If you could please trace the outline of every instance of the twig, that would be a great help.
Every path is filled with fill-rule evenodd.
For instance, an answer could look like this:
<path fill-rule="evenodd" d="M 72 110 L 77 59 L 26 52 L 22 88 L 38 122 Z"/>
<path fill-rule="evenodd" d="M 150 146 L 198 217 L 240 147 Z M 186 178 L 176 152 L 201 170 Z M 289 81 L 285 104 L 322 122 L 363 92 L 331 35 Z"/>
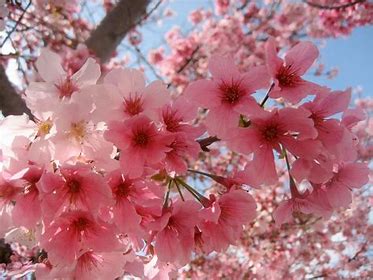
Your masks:
<path fill-rule="evenodd" d="M 215 142 L 219 141 L 221 140 L 217 137 L 215 136 L 211 136 L 206 138 L 205 138 L 197 140 L 197 141 L 200 145 L 201 149 L 206 152 L 208 152 L 211 150 L 207 147 L 210 145 L 214 143 Z"/>
<path fill-rule="evenodd" d="M 304 0 L 305 3 L 310 6 L 314 8 L 321 9 L 331 10 L 336 9 L 342 9 L 350 7 L 355 5 L 361 3 L 365 2 L 367 0 L 355 0 L 354 2 L 337 5 L 326 5 L 315 3 L 310 1 Z"/>
<path fill-rule="evenodd" d="M 23 11 L 19 18 L 15 24 L 10 32 L 9 31 L 6 37 L 2 43 L 1 42 L 0 48 L 4 46 L 4 45 L 10 37 L 11 35 L 16 29 L 18 25 L 21 21 L 26 13 L 32 2 L 32 0 L 30 0 L 26 7 Z"/>
<path fill-rule="evenodd" d="M 266 95 L 262 101 L 260 105 L 260 107 L 263 107 L 268 99 L 269 97 L 270 92 L 271 92 L 274 87 L 275 83 L 272 83 L 269 89 L 266 94 Z"/>
<path fill-rule="evenodd" d="M 159 80 L 163 81 L 163 78 L 158 74 L 153 66 L 149 62 L 138 47 L 135 44 L 133 47 L 138 55 L 139 55 L 139 58 L 149 67 L 152 72 L 157 78 Z"/>

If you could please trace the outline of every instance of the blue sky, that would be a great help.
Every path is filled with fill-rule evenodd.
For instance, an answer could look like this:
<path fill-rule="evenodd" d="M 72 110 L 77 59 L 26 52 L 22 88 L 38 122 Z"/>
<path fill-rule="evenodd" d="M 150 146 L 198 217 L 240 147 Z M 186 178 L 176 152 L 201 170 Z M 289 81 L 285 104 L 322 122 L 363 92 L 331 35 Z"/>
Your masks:
<path fill-rule="evenodd" d="M 350 86 L 355 87 L 360 85 L 363 89 L 363 96 L 373 96 L 373 26 L 366 26 L 354 30 L 351 36 L 345 38 L 331 39 L 327 39 L 325 47 L 320 49 L 321 55 L 320 61 L 321 59 L 328 67 L 337 66 L 339 70 L 339 74 L 335 79 L 327 81 L 328 85 L 334 89 L 342 89 Z"/>

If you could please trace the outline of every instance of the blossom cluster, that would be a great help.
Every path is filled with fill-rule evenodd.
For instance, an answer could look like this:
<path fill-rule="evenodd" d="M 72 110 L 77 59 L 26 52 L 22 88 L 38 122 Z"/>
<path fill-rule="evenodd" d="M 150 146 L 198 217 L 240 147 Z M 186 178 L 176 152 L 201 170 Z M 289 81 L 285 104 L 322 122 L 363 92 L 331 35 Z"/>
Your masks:
<path fill-rule="evenodd" d="M 37 279 L 73 278 L 80 279 L 113 279 L 125 274 L 152 279 L 170 277 L 190 261 L 193 252 L 209 253 L 215 251 L 224 251 L 238 240 L 242 232 L 256 218 L 256 203 L 246 187 L 266 188 L 278 182 L 279 176 L 275 166 L 275 159 L 286 162 L 290 196 L 281 203 L 273 215 L 277 226 L 291 221 L 293 215 L 300 212 L 328 218 L 336 208 L 347 207 L 351 202 L 351 190 L 367 184 L 369 169 L 365 163 L 356 162 L 358 141 L 351 129 L 365 117 L 362 111 L 348 108 L 351 96 L 351 90 L 334 91 L 306 80 L 302 77 L 318 57 L 317 47 L 309 42 L 301 42 L 289 50 L 283 58 L 278 56 L 275 39 L 271 38 L 265 44 L 265 65 L 252 67 L 242 74 L 229 57 L 212 56 L 208 66 L 212 78 L 192 81 L 181 95 L 173 95 L 161 81 L 146 83 L 143 72 L 133 69 L 114 69 L 102 75 L 100 65 L 92 58 L 88 58 L 82 66 L 73 73 L 65 70 L 60 56 L 47 49 L 43 49 L 36 63 L 39 78 L 26 89 L 25 100 L 33 115 L 32 121 L 28 116 L 9 116 L 0 122 L 0 233 L 6 237 L 18 233 L 32 240 L 31 245 L 40 247 L 37 261 L 29 265 L 28 269 L 35 272 Z M 240 154 L 245 160 L 245 168 L 226 177 L 190 168 L 214 142 L 222 143 L 221 148 Z M 220 193 L 201 194 L 197 186 L 192 187 L 188 174 L 203 174 L 225 187 Z M 263 89 L 268 89 L 264 99 L 259 103 L 254 94 Z"/>

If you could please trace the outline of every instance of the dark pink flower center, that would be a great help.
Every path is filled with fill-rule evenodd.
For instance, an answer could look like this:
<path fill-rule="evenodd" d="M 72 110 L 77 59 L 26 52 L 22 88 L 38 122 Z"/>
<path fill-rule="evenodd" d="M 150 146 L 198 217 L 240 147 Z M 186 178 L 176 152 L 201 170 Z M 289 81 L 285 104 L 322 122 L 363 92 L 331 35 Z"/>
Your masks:
<path fill-rule="evenodd" d="M 125 98 L 124 101 L 124 110 L 128 115 L 133 116 L 137 115 L 142 112 L 143 112 L 143 101 L 141 97 L 136 94 L 133 97 L 132 94 L 129 98 Z"/>
<path fill-rule="evenodd" d="M 69 189 L 69 192 L 73 194 L 79 192 L 81 188 L 80 182 L 76 181 L 78 180 L 73 180 L 68 182 L 67 181 L 67 185 Z"/>
<path fill-rule="evenodd" d="M 241 83 L 240 81 L 233 81 L 233 79 L 231 83 L 227 83 L 223 81 L 219 86 L 220 95 L 222 103 L 230 105 L 236 105 L 240 100 L 246 93 L 246 91 L 242 88 Z"/>
<path fill-rule="evenodd" d="M 11 185 L 12 184 L 5 183 L 5 184 L 0 186 L 0 199 L 5 199 L 3 200 L 9 201 L 13 200 L 19 192 L 19 190 Z"/>
<path fill-rule="evenodd" d="M 71 95 L 75 92 L 79 90 L 78 86 L 76 85 L 74 81 L 69 78 L 64 79 L 66 80 L 60 82 L 59 84 L 55 84 L 55 86 L 58 90 L 59 92 L 59 96 L 61 99 L 65 97 L 71 97 Z"/>
<path fill-rule="evenodd" d="M 143 147 L 147 146 L 150 140 L 150 136 L 144 131 L 137 131 L 133 136 L 133 144 L 136 146 Z"/>
<path fill-rule="evenodd" d="M 315 128 L 316 127 L 320 127 L 324 121 L 324 118 L 321 117 L 314 113 L 312 113 L 310 117 L 313 120 Z"/>
<path fill-rule="evenodd" d="M 280 134 L 280 132 L 277 126 L 275 125 L 267 125 L 261 130 L 262 136 L 266 141 L 271 142 L 277 141 Z"/>
<path fill-rule="evenodd" d="M 133 184 L 131 180 L 124 180 L 118 184 L 113 190 L 113 192 L 118 200 L 122 199 L 120 198 L 124 198 L 128 197 L 131 191 L 131 188 Z"/>
<path fill-rule="evenodd" d="M 74 229 L 78 232 L 81 232 L 86 230 L 90 228 L 92 224 L 92 222 L 88 219 L 84 217 L 80 217 L 73 221 L 72 225 Z"/>
<path fill-rule="evenodd" d="M 281 87 L 292 87 L 297 85 L 301 80 L 299 76 L 296 73 L 291 67 L 291 65 L 287 65 L 289 66 L 281 66 L 276 75 L 276 79 L 278 80 Z"/>
<path fill-rule="evenodd" d="M 166 108 L 168 109 L 164 109 L 162 113 L 163 120 L 166 126 L 166 129 L 171 132 L 175 132 L 179 131 L 180 125 L 181 120 L 182 122 L 182 118 L 178 116 L 176 111 L 169 107 Z"/>

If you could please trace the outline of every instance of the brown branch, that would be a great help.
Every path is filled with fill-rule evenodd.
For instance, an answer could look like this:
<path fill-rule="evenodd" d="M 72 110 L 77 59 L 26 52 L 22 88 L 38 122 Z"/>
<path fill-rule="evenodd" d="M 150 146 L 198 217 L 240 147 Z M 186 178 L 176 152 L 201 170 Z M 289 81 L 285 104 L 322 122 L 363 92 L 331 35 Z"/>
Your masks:
<path fill-rule="evenodd" d="M 190 63 L 194 58 L 195 55 L 200 48 L 200 46 L 197 46 L 193 51 L 190 56 L 190 57 L 185 60 L 185 61 L 181 66 L 175 73 L 178 74 L 180 74 Z M 167 88 L 169 88 L 171 86 L 171 82 L 167 84 Z"/>
<path fill-rule="evenodd" d="M 87 47 L 100 59 L 103 64 L 111 58 L 117 47 L 131 29 L 144 19 L 143 17 L 146 13 L 146 9 L 149 3 L 149 0 L 121 0 L 105 17 L 96 29 L 91 34 L 86 43 Z"/>
<path fill-rule="evenodd" d="M 358 256 L 366 250 L 367 243 L 364 243 L 360 249 L 354 254 L 354 256 L 348 259 L 348 262 L 351 262 L 357 259 Z"/>
<path fill-rule="evenodd" d="M 156 70 L 153 66 L 153 65 L 149 63 L 149 62 L 142 52 L 141 51 L 139 47 L 135 45 L 133 47 L 141 61 L 143 61 L 148 67 L 150 69 L 157 79 L 162 81 L 163 83 L 163 78 L 158 74 Z"/>
<path fill-rule="evenodd" d="M 310 6 L 314 8 L 321 9 L 331 10 L 336 9 L 342 9 L 350 7 L 355 5 L 361 3 L 365 2 L 367 0 L 356 0 L 350 3 L 348 3 L 337 5 L 326 5 L 315 3 L 310 1 L 304 0 L 305 3 Z"/>
<path fill-rule="evenodd" d="M 6 74 L 4 67 L 0 64 L 0 108 L 4 116 L 11 115 L 20 115 L 25 113 L 31 116 L 31 112 L 26 106 L 24 101 L 22 98 L 13 87 Z"/>
<path fill-rule="evenodd" d="M 193 51 L 190 56 L 184 63 L 176 72 L 178 74 L 180 74 L 189 64 L 194 58 L 194 56 L 197 52 L 199 50 L 200 46 L 197 46 Z"/>
<path fill-rule="evenodd" d="M 22 12 L 22 13 L 11 30 L 8 33 L 6 37 L 3 41 L 0 46 L 0 48 L 3 47 L 6 42 L 17 28 L 17 27 L 22 20 L 26 13 L 32 2 L 33 1 L 29 0 L 29 2 L 26 7 Z"/>
<path fill-rule="evenodd" d="M 217 137 L 215 136 L 211 136 L 209 137 L 197 140 L 202 150 L 206 152 L 208 152 L 211 150 L 207 147 L 215 142 L 217 142 L 221 140 Z"/>

